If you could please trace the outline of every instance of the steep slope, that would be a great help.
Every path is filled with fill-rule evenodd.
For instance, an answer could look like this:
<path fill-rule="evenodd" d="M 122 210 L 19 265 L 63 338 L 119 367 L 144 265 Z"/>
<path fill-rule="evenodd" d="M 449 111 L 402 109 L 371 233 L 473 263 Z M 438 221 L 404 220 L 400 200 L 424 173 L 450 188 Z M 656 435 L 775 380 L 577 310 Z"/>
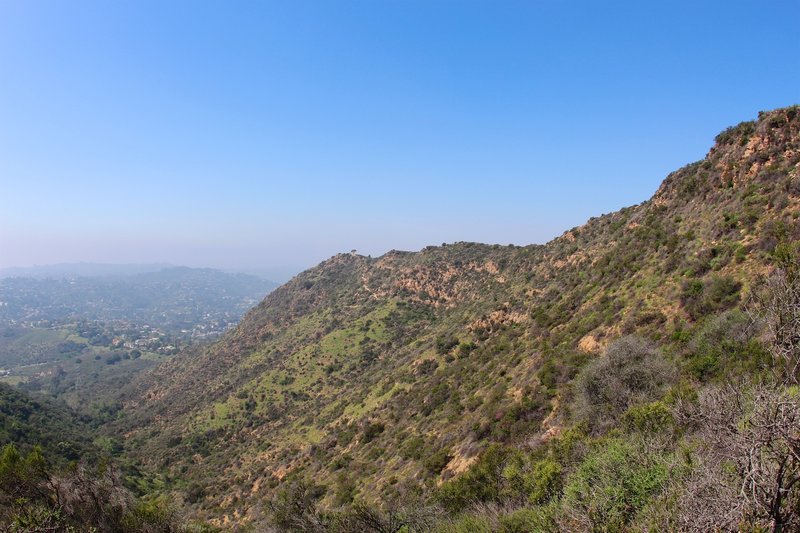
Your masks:
<path fill-rule="evenodd" d="M 391 252 L 377 259 L 343 253 L 295 277 L 248 313 L 237 329 L 209 348 L 177 357 L 134 382 L 125 393 L 126 415 L 108 430 L 127 432 L 129 451 L 148 467 L 165 472 L 173 487 L 200 515 L 235 520 L 259 519 L 260 505 L 285 479 L 305 476 L 328 488 L 324 501 L 329 505 L 414 494 L 464 472 L 492 442 L 519 443 L 557 435 L 563 410 L 559 405 L 577 371 L 612 339 L 634 332 L 657 341 L 679 333 L 698 319 L 741 305 L 753 284 L 800 236 L 800 111 L 795 107 L 760 114 L 758 120 L 741 124 L 720 134 L 706 158 L 670 174 L 650 201 L 593 219 L 545 245 L 520 247 L 461 243 L 425 249 L 417 253 Z M 714 364 L 686 360 L 692 371 L 713 377 Z"/>

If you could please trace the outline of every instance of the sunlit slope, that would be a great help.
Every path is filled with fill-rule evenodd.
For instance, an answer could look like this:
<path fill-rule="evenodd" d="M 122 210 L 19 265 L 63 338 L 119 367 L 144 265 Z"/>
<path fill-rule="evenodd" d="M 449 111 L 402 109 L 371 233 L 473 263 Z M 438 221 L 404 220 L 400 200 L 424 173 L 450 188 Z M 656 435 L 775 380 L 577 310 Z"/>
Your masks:
<path fill-rule="evenodd" d="M 199 352 L 182 354 L 138 379 L 125 392 L 125 415 L 110 429 L 130 436 L 125 448 L 148 467 L 165 473 L 173 490 L 201 513 L 238 519 L 258 517 L 260 505 L 287 476 L 307 476 L 328 487 L 324 502 L 333 505 L 359 497 L 366 500 L 411 493 L 462 473 L 491 442 L 522 443 L 558 433 L 564 393 L 576 372 L 614 338 L 633 332 L 659 340 L 700 318 L 741 304 L 758 275 L 768 271 L 785 244 L 800 238 L 800 112 L 796 107 L 769 112 L 720 134 L 706 158 L 670 174 L 650 201 L 591 219 L 545 245 L 520 247 L 462 243 L 427 248 L 417 253 L 391 252 L 377 259 L 344 253 L 311 268 L 273 292 L 221 341 Z"/>

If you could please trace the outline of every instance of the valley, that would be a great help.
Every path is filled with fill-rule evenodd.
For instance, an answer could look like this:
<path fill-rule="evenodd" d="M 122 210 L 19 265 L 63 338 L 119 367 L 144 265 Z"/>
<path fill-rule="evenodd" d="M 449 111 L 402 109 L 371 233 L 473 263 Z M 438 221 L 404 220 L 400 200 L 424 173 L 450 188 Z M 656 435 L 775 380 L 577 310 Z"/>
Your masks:
<path fill-rule="evenodd" d="M 136 374 L 176 354 L 181 349 L 188 351 L 194 346 L 212 341 L 234 326 L 240 317 L 277 284 L 254 276 L 225 273 L 209 269 L 152 266 L 153 271 L 137 272 L 135 266 L 126 268 L 100 265 L 60 265 L 52 278 L 45 268 L 31 270 L 28 277 L 0 277 L 0 381 L 59 398 L 81 413 L 106 416 L 118 409 L 116 398 L 119 388 Z M 74 273 L 91 268 L 108 275 L 82 276 Z"/>

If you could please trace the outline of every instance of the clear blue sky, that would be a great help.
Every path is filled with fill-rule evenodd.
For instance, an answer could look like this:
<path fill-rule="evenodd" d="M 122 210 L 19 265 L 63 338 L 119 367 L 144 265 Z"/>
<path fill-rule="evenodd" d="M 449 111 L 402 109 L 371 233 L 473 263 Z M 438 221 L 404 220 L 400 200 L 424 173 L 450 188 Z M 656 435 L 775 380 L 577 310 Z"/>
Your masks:
<path fill-rule="evenodd" d="M 800 1 L 741 2 L 413 1 L 407 0 L 236 2 L 3 0 L 0 4 L 0 266 L 86 261 L 130 263 L 160 261 L 197 266 L 264 269 L 278 278 L 352 247 L 372 255 L 459 240 L 524 244 L 546 241 L 591 217 L 648 199 L 668 172 L 704 156 L 716 133 L 763 110 L 800 102 Z"/>

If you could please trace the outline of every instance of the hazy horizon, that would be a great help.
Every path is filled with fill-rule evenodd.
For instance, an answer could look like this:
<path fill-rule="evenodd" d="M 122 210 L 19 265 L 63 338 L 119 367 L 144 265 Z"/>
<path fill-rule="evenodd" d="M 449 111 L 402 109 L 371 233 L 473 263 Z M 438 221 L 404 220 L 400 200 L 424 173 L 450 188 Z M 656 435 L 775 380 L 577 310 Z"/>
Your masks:
<path fill-rule="evenodd" d="M 768 109 L 799 103 L 800 74 L 795 24 L 800 11 L 797 3 L 716 2 L 655 5 L 627 2 L 610 5 L 512 2 L 487 8 L 483 3 L 374 2 L 262 3 L 226 7 L 202 2 L 9 2 L 0 8 L 0 268 L 74 262 L 171 264 L 281 273 L 284 278 L 351 248 L 376 257 L 392 249 L 416 250 L 444 242 L 467 241 L 520 245 L 543 243 L 589 218 L 649 199 L 668 172 L 703 157 L 719 131 Z"/>
<path fill-rule="evenodd" d="M 187 265 L 157 262 L 117 263 L 78 261 L 46 264 L 18 265 L 0 267 L 0 279 L 14 277 L 26 277 L 49 278 L 67 276 L 78 276 L 97 277 L 123 275 L 133 275 L 147 273 L 176 268 L 207 269 L 217 270 L 228 273 L 253 275 L 269 281 L 283 283 L 301 271 L 285 270 L 273 268 L 246 267 L 238 268 L 219 268 L 207 265 Z"/>

